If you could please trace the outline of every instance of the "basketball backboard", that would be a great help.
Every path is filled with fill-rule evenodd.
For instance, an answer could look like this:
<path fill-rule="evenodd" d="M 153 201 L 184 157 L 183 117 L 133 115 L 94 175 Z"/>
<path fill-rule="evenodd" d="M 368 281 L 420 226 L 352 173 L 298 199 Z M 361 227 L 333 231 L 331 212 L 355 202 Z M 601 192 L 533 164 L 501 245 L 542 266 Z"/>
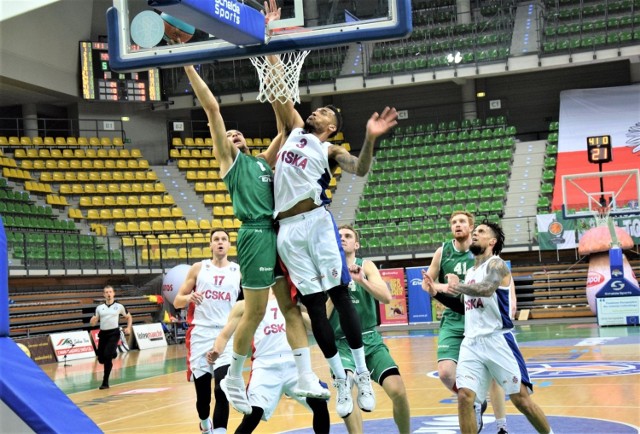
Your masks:
<path fill-rule="evenodd" d="M 411 0 L 281 0 L 277 2 L 282 9 L 282 20 L 272 23 L 273 34 L 266 45 L 262 39 L 240 45 L 215 36 L 226 33 L 222 31 L 216 31 L 219 21 L 227 19 L 223 25 L 246 29 L 251 21 L 258 24 L 263 1 L 251 0 L 240 2 L 233 0 L 148 0 L 144 6 L 138 0 L 113 0 L 113 5 L 107 12 L 107 23 L 110 64 L 111 69 L 124 72 L 144 70 L 153 67 L 170 67 L 270 54 L 296 50 L 330 47 L 356 42 L 391 40 L 406 37 L 412 31 L 411 14 Z M 137 13 L 150 10 L 163 11 L 197 28 L 196 34 L 188 43 L 177 45 L 161 45 L 150 48 L 141 48 L 132 43 L 131 24 Z M 243 14 L 242 22 L 233 15 L 233 11 Z M 231 10 L 231 15 L 221 10 Z M 246 20 L 244 14 L 250 16 Z"/>
<path fill-rule="evenodd" d="M 593 218 L 603 208 L 607 209 L 606 214 L 613 216 L 636 214 L 640 214 L 638 203 L 640 196 L 640 170 L 636 169 L 603 172 L 581 173 L 562 176 L 563 214 L 564 218 Z"/>

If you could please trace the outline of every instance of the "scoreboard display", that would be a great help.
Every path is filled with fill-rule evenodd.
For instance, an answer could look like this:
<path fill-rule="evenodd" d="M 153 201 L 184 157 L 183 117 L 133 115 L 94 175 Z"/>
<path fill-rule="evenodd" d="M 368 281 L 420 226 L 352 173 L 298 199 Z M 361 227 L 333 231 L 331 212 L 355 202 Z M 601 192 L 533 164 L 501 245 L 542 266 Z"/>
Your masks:
<path fill-rule="evenodd" d="M 612 150 L 611 135 L 603 135 L 601 136 L 593 136 L 587 137 L 587 141 L 588 161 L 591 163 L 606 163 L 612 161 Z"/>
<path fill-rule="evenodd" d="M 85 100 L 92 100 L 126 102 L 148 102 L 161 101 L 160 74 L 159 69 L 155 68 L 146 71 L 129 73 L 120 73 L 110 70 L 109 63 L 108 43 L 104 42 L 80 42 L 80 57 L 82 88 L 82 95 Z"/>

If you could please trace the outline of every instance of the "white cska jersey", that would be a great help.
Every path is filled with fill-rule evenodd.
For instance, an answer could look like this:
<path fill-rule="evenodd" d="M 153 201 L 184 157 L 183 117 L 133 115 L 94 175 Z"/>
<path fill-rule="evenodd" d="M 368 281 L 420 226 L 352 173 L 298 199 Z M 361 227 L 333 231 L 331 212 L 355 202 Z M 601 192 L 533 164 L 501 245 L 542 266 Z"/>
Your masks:
<path fill-rule="evenodd" d="M 318 205 L 326 205 L 331 202 L 325 193 L 332 176 L 329 165 L 328 156 L 328 149 L 331 144 L 327 142 L 321 142 L 315 135 L 306 133 L 303 128 L 296 128 L 291 133 L 278 154 L 274 177 L 274 185 L 275 207 L 274 218 L 279 213 L 288 210 L 302 200 L 310 198 Z"/>
<path fill-rule="evenodd" d="M 294 361 L 291 348 L 288 343 L 286 335 L 285 321 L 284 317 L 277 303 L 277 299 L 269 300 L 266 310 L 265 316 L 258 326 L 254 335 L 253 344 L 252 366 L 255 367 L 269 366 L 274 357 L 281 356 L 277 362 Z"/>
<path fill-rule="evenodd" d="M 197 306 L 191 302 L 189 306 L 188 319 L 189 324 L 194 325 L 208 327 L 222 327 L 226 324 L 231 308 L 236 302 L 238 298 L 240 290 L 240 282 L 241 278 L 239 266 L 236 262 L 230 262 L 226 267 L 218 268 L 209 259 L 202 261 L 201 269 L 196 279 L 196 286 L 195 290 L 203 295 L 203 300 L 201 304 Z"/>
<path fill-rule="evenodd" d="M 509 286 L 499 286 L 495 292 L 491 297 L 479 297 L 464 295 L 465 319 L 465 337 L 472 338 L 510 331 L 513 327 L 513 324 L 510 318 L 510 290 Z M 490 262 L 495 261 L 503 261 L 497 255 L 482 263 L 477 269 L 474 265 L 467 273 L 465 279 L 465 283 L 470 284 L 483 281 L 487 274 L 487 268 Z"/>

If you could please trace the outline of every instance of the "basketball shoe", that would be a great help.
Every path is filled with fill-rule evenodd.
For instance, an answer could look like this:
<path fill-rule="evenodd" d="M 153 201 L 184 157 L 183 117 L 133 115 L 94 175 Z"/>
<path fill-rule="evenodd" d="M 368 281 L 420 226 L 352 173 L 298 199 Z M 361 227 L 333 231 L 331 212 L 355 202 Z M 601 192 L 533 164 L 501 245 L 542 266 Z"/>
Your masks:
<path fill-rule="evenodd" d="M 220 383 L 221 388 L 225 394 L 230 404 L 239 412 L 247 415 L 251 414 L 252 410 L 247 398 L 245 385 L 242 377 L 234 377 L 228 374 Z"/>
<path fill-rule="evenodd" d="M 351 382 L 348 378 L 346 379 L 334 379 L 333 384 L 337 391 L 336 406 L 336 412 L 340 417 L 344 418 L 350 415 L 353 410 L 353 401 L 351 395 Z"/>
<path fill-rule="evenodd" d="M 201 434 L 213 434 L 212 422 L 210 418 L 209 417 L 208 422 L 209 428 L 206 429 L 202 427 L 202 422 L 199 423 L 199 427 L 201 431 Z"/>
<path fill-rule="evenodd" d="M 301 397 L 306 397 L 324 399 L 330 399 L 330 394 L 329 390 L 321 386 L 319 379 L 314 373 L 310 372 L 299 376 L 295 391 L 295 394 Z"/>
<path fill-rule="evenodd" d="M 374 410 L 376 405 L 376 401 L 374 392 L 371 384 L 370 373 L 369 371 L 365 371 L 361 373 L 356 373 L 354 377 L 355 383 L 358 389 L 358 394 L 357 399 L 358 405 L 362 410 L 366 412 L 370 412 Z"/>
<path fill-rule="evenodd" d="M 483 415 L 487 408 L 487 401 L 485 400 L 481 403 L 483 404 L 474 403 L 474 409 L 476 414 L 476 418 L 478 429 L 478 433 L 482 432 L 483 426 Z"/>

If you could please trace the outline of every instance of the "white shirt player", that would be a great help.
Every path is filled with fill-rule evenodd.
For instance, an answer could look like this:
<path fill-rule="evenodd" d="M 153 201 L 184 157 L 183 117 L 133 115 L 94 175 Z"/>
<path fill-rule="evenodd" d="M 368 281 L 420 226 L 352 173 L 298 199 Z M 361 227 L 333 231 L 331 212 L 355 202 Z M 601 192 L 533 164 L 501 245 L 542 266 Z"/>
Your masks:
<path fill-rule="evenodd" d="M 265 316 L 259 325 L 254 335 L 253 344 L 252 368 L 267 367 L 271 364 L 271 357 L 281 357 L 277 362 L 282 363 L 288 361 L 294 362 L 292 352 L 286 337 L 285 319 L 277 304 L 277 300 L 273 299 L 268 301 Z"/>
<path fill-rule="evenodd" d="M 226 267 L 218 268 L 213 264 L 211 259 L 207 259 L 202 261 L 201 269 L 196 279 L 196 286 L 195 290 L 203 295 L 203 302 L 196 307 L 192 302 L 189 306 L 189 314 L 188 322 L 194 326 L 217 327 L 222 328 L 226 324 L 231 308 L 236 302 L 238 298 L 240 290 L 240 282 L 241 278 L 239 266 L 236 262 L 230 262 Z"/>
<path fill-rule="evenodd" d="M 274 177 L 275 217 L 281 212 L 286 211 L 304 199 L 313 199 L 317 205 L 329 204 L 330 200 L 325 193 L 332 176 L 329 165 L 328 150 L 331 144 L 327 142 L 321 142 L 315 135 L 306 133 L 303 128 L 295 128 L 291 133 L 278 154 Z"/>
<path fill-rule="evenodd" d="M 509 286 L 499 286 L 495 292 L 491 297 L 481 297 L 464 295 L 465 321 L 465 337 L 472 338 L 510 331 L 514 327 L 510 317 L 510 290 Z M 488 264 L 492 261 L 503 260 L 495 255 L 476 268 L 475 266 L 469 269 L 465 277 L 465 283 L 470 284 L 483 281 L 486 276 Z"/>

